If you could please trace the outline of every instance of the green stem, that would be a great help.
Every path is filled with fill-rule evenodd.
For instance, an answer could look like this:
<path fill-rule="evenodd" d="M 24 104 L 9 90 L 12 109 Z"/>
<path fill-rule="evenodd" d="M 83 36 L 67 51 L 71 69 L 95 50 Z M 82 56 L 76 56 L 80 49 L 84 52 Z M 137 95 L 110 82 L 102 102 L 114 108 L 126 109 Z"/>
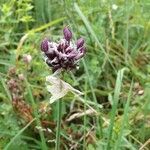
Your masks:
<path fill-rule="evenodd" d="M 57 125 L 56 138 L 56 150 L 60 150 L 60 135 L 61 125 L 61 121 L 62 107 L 62 100 L 60 100 L 57 102 L 57 105 L 58 109 L 57 108 L 58 113 L 56 114 L 58 114 L 57 119 Z"/>
<path fill-rule="evenodd" d="M 87 117 L 88 116 L 84 115 L 84 133 L 83 146 L 83 150 L 87 149 L 86 148 L 86 127 Z M 87 92 L 87 79 L 85 82 L 85 96 L 84 109 L 84 113 L 86 110 L 86 106 Z"/>

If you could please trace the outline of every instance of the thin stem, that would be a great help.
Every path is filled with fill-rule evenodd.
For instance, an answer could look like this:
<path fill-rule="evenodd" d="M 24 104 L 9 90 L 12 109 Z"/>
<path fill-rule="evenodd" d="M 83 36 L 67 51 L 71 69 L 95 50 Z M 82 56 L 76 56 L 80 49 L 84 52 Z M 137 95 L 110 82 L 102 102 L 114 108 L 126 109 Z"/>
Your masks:
<path fill-rule="evenodd" d="M 57 102 L 57 106 L 58 110 L 57 108 L 58 113 L 56 114 L 58 114 L 57 119 L 57 125 L 56 138 L 56 150 L 60 150 L 60 135 L 61 125 L 61 121 L 62 107 L 62 100 L 60 100 Z"/>
<path fill-rule="evenodd" d="M 99 111 L 98 104 L 96 96 L 94 90 L 92 83 L 90 79 L 90 77 L 88 69 L 86 65 L 86 63 L 84 59 L 83 58 L 83 63 L 85 70 L 86 74 L 88 78 L 89 85 L 92 93 L 93 99 L 96 105 L 96 109 L 98 113 Z M 101 138 L 103 137 L 102 125 L 101 116 L 96 116 L 96 122 L 97 130 Z"/>
<path fill-rule="evenodd" d="M 35 108 L 37 107 L 33 97 L 31 88 L 26 78 L 25 80 L 26 84 L 29 95 L 29 98 L 31 102 L 33 108 L 33 112 L 36 119 L 37 126 L 40 127 L 41 127 L 41 124 L 37 109 Z M 39 130 L 39 134 L 41 139 L 42 145 L 41 144 L 42 148 L 41 146 L 42 150 L 47 150 L 46 140 L 44 136 L 44 134 L 42 130 Z"/>
<path fill-rule="evenodd" d="M 83 146 L 83 150 L 87 149 L 86 148 L 86 127 L 87 117 L 88 116 L 84 115 L 84 133 Z M 84 109 L 84 113 L 86 110 L 86 104 L 87 94 L 86 90 L 87 92 L 87 79 L 85 82 L 85 96 Z"/>
<path fill-rule="evenodd" d="M 126 35 L 125 40 L 125 61 L 127 64 L 128 59 L 127 61 L 128 54 L 128 50 L 129 44 L 128 46 L 129 38 L 129 32 L 128 34 L 129 26 L 129 5 L 128 0 L 125 1 L 126 17 L 126 23 L 127 21 L 126 28 L 126 33 L 125 37 Z"/>

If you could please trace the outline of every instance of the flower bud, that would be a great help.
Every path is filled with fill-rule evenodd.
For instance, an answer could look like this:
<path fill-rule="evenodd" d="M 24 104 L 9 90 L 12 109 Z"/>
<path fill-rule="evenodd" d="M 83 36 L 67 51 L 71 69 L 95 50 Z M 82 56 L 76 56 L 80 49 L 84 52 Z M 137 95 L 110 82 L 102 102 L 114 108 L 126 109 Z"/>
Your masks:
<path fill-rule="evenodd" d="M 19 74 L 18 76 L 19 80 L 23 81 L 24 79 L 25 81 L 25 78 L 23 74 Z"/>
<path fill-rule="evenodd" d="M 68 29 L 70 28 L 65 27 L 63 31 L 64 37 L 67 41 L 70 41 L 72 37 L 72 32 Z"/>
<path fill-rule="evenodd" d="M 29 64 L 31 62 L 32 58 L 33 57 L 29 54 L 24 54 L 23 57 L 23 61 L 27 64 Z"/>
<path fill-rule="evenodd" d="M 11 75 L 9 76 L 16 75 L 16 68 L 15 67 L 11 67 L 10 69 L 9 67 L 8 74 Z"/>
<path fill-rule="evenodd" d="M 41 45 L 41 49 L 43 52 L 47 52 L 48 50 L 48 43 L 50 41 L 46 38 L 42 41 Z"/>
<path fill-rule="evenodd" d="M 84 40 L 85 39 L 81 38 L 79 40 L 78 38 L 76 45 L 77 45 L 77 49 L 83 46 L 84 44 Z"/>

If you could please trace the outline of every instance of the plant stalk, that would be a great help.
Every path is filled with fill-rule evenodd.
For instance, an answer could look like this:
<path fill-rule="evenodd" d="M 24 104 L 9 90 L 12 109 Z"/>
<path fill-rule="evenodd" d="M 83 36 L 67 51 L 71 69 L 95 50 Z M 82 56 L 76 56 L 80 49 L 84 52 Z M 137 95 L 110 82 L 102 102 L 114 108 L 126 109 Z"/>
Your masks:
<path fill-rule="evenodd" d="M 57 116 L 58 114 L 57 119 L 57 125 L 56 138 L 56 150 L 60 150 L 60 138 L 61 134 L 60 136 L 61 126 L 61 121 L 62 107 L 62 100 L 59 100 L 57 103 L 57 112 L 58 110 Z"/>

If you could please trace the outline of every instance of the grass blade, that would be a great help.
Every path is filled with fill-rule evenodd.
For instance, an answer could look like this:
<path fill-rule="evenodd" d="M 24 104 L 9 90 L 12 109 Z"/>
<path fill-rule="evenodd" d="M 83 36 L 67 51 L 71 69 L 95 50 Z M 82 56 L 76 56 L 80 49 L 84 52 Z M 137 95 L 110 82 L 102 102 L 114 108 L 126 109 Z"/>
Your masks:
<path fill-rule="evenodd" d="M 125 68 L 122 69 L 118 72 L 117 77 L 115 88 L 113 100 L 113 104 L 111 114 L 111 119 L 109 127 L 108 136 L 108 141 L 107 145 L 106 150 L 110 150 L 110 145 L 112 136 L 113 130 L 115 119 L 115 117 L 116 113 L 119 100 L 119 97 L 121 89 L 122 82 L 124 74 L 124 71 L 127 69 Z"/>
<path fill-rule="evenodd" d="M 113 69 L 116 71 L 115 67 L 114 66 L 109 58 L 109 56 L 105 51 L 105 50 L 102 45 L 100 41 L 98 39 L 95 33 L 90 24 L 88 20 L 82 12 L 79 7 L 77 3 L 74 3 L 74 6 L 76 11 L 83 21 L 85 25 L 89 32 L 90 34 L 91 32 L 91 34 L 98 45 L 99 47 L 102 51 L 106 57 Z"/>
<path fill-rule="evenodd" d="M 8 150 L 9 146 L 15 141 L 15 138 L 16 140 L 18 136 L 22 134 L 24 130 L 28 128 L 35 120 L 35 118 L 32 120 L 23 128 L 16 134 L 6 146 L 4 149 L 4 150 Z"/>
<path fill-rule="evenodd" d="M 97 101 L 96 95 L 94 91 L 93 85 L 92 84 L 92 80 L 91 82 L 89 73 L 88 68 L 84 59 L 83 58 L 83 63 L 85 70 L 86 74 L 88 78 L 89 85 L 91 90 L 93 99 L 96 105 L 97 112 L 99 112 L 99 109 Z M 96 123 L 97 129 L 101 138 L 103 135 L 102 129 L 101 118 L 102 117 L 98 116 L 96 118 Z M 86 103 L 85 104 L 86 106 Z"/>
<path fill-rule="evenodd" d="M 11 95 L 4 80 L 0 75 L 0 80 L 3 87 L 6 93 L 10 103 L 12 100 Z"/>
<path fill-rule="evenodd" d="M 36 118 L 36 122 L 38 127 L 41 127 L 41 124 L 38 114 L 36 107 L 36 106 L 32 93 L 30 86 L 26 78 L 25 82 L 26 82 L 27 89 L 30 99 L 33 109 L 35 118 Z M 39 130 L 39 132 L 42 144 L 42 150 L 47 150 L 46 142 L 43 131 L 41 130 Z"/>
<path fill-rule="evenodd" d="M 133 81 L 132 81 L 129 92 L 127 101 L 124 109 L 124 113 L 121 126 L 119 135 L 115 145 L 115 150 L 118 150 L 120 146 L 122 138 L 124 137 L 122 137 L 123 135 L 124 127 L 127 121 L 128 117 L 127 115 L 128 113 L 130 103 L 132 91 L 133 85 Z"/>

